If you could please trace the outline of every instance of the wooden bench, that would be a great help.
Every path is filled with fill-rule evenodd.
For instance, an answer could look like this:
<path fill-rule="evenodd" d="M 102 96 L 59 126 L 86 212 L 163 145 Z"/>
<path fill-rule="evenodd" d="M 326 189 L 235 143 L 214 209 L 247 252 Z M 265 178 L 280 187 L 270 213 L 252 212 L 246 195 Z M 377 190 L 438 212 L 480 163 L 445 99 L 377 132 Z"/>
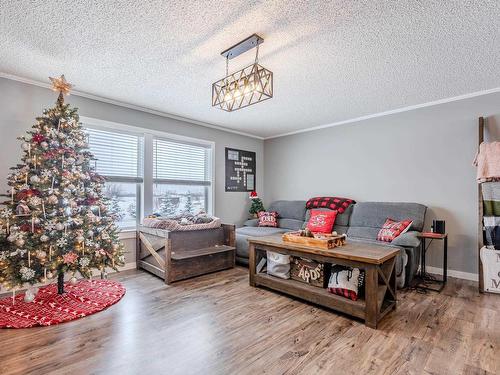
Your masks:
<path fill-rule="evenodd" d="M 395 261 L 399 250 L 390 247 L 348 242 L 343 246 L 331 249 L 324 249 L 305 246 L 283 241 L 281 235 L 249 238 L 249 280 L 251 286 L 260 286 L 275 290 L 319 305 L 339 311 L 364 320 L 366 325 L 372 328 L 376 328 L 379 321 L 388 313 L 396 308 L 396 280 Z M 365 270 L 365 297 L 356 301 L 330 293 L 326 289 L 313 286 L 290 279 L 282 279 L 257 272 L 256 266 L 258 257 L 264 257 L 267 250 L 299 257 L 308 258 L 319 262 L 328 263 L 360 268 Z"/>
<path fill-rule="evenodd" d="M 235 225 L 222 224 L 220 228 L 190 231 L 171 231 L 140 226 L 138 230 L 136 255 L 137 269 L 143 269 L 164 279 L 167 284 L 177 281 L 234 267 L 235 261 Z"/>

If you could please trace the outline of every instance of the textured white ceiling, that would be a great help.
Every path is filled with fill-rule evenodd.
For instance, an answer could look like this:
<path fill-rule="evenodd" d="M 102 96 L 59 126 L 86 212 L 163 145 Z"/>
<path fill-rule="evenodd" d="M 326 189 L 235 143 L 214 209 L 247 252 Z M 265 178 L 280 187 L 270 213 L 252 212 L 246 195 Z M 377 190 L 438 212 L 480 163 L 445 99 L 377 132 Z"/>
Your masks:
<path fill-rule="evenodd" d="M 113 1 L 107 0 L 37 1 L 1 0 L 0 5 L 0 72 L 46 82 L 47 76 L 63 73 L 80 91 L 265 137 L 341 121 L 380 112 L 483 90 L 500 87 L 500 1 L 376 1 L 372 0 L 346 1 L 242 1 L 236 0 L 218 1 Z M 211 83 L 224 75 L 225 61 L 218 53 L 255 32 L 266 38 L 260 50 L 260 63 L 274 72 L 275 98 L 230 114 L 211 107 Z M 254 59 L 253 53 L 248 52 L 229 62 L 231 71 L 247 65 Z"/>

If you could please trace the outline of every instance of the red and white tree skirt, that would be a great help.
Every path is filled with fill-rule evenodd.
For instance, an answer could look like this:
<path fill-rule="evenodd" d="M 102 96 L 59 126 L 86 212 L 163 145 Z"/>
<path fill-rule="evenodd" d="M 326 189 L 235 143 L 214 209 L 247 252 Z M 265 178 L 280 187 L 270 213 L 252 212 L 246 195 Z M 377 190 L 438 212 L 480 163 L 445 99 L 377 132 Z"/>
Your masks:
<path fill-rule="evenodd" d="M 0 328 L 24 328 L 36 326 L 47 326 L 69 321 L 87 316 L 103 310 L 119 301 L 124 295 L 126 290 L 119 282 L 108 280 L 81 280 L 74 285 L 65 284 L 65 293 L 61 295 L 57 294 L 57 283 L 40 288 L 35 300 L 29 303 L 24 302 L 24 293 L 17 295 L 14 302 L 11 296 L 0 300 Z"/>

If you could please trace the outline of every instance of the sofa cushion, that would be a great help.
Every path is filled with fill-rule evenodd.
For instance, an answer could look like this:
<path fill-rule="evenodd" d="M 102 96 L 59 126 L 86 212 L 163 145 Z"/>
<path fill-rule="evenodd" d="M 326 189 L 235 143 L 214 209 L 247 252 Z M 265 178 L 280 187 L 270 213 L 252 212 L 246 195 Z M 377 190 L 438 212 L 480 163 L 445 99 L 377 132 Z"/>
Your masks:
<path fill-rule="evenodd" d="M 236 234 L 239 235 L 243 235 L 253 237 L 258 237 L 276 234 L 287 232 L 288 230 L 286 229 L 270 227 L 242 227 L 236 229 Z"/>
<path fill-rule="evenodd" d="M 335 210 L 326 211 L 313 209 L 311 212 L 311 216 L 307 223 L 307 227 L 310 231 L 314 232 L 325 233 L 330 233 L 332 232 L 336 216 L 337 216 L 337 211 Z"/>
<path fill-rule="evenodd" d="M 350 218 L 348 236 L 376 239 L 378 231 L 384 224 L 388 217 L 398 221 L 409 219 L 413 221 L 410 230 L 422 231 L 426 210 L 426 206 L 420 204 L 414 203 L 386 202 L 360 202 L 355 204 Z"/>
<path fill-rule="evenodd" d="M 395 238 L 391 243 L 392 244 L 397 246 L 412 247 L 416 247 L 420 246 L 420 240 L 418 237 L 419 232 L 415 231 L 408 231 L 404 233 Z"/>
<path fill-rule="evenodd" d="M 350 204 L 342 214 L 338 213 L 335 220 L 335 225 L 348 226 L 349 224 L 350 217 L 354 206 L 354 204 Z M 306 209 L 304 229 L 306 225 L 310 218 L 311 212 L 310 208 L 307 211 Z M 329 209 L 323 208 L 319 208 L 315 210 L 321 210 L 332 211 Z"/>
<path fill-rule="evenodd" d="M 248 226 L 257 227 L 258 225 L 259 220 L 257 219 L 249 219 L 244 222 L 244 226 Z"/>
<path fill-rule="evenodd" d="M 278 200 L 271 203 L 269 207 L 268 206 L 268 211 L 274 211 L 278 212 L 279 218 L 284 219 L 282 218 L 299 220 L 303 222 L 305 219 L 305 201 Z"/>
<path fill-rule="evenodd" d="M 278 219 L 278 227 L 285 229 L 292 230 L 301 230 L 304 222 L 301 220 L 291 219 L 283 218 L 285 219 Z"/>
<path fill-rule="evenodd" d="M 333 230 L 339 234 L 346 234 L 349 227 L 347 226 L 339 225 L 335 224 Z"/>
<path fill-rule="evenodd" d="M 412 220 L 395 221 L 389 218 L 388 218 L 381 229 L 377 235 L 377 240 L 387 242 L 391 242 L 400 235 L 406 232 L 409 228 L 412 223 Z"/>
<path fill-rule="evenodd" d="M 258 221 L 259 219 L 258 226 L 261 227 L 277 227 L 278 225 L 277 216 L 278 216 L 277 212 L 271 212 L 262 211 L 258 212 Z"/>

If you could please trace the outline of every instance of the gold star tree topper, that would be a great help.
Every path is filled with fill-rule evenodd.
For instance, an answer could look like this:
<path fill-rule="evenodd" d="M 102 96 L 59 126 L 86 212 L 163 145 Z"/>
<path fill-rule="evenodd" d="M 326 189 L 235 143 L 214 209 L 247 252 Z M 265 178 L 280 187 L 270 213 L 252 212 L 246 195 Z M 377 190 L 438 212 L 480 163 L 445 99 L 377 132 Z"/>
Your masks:
<path fill-rule="evenodd" d="M 58 78 L 49 77 L 52 83 L 52 88 L 54 91 L 58 91 L 66 95 L 69 95 L 70 91 L 73 86 L 69 83 L 66 80 L 64 75 L 62 75 Z"/>

